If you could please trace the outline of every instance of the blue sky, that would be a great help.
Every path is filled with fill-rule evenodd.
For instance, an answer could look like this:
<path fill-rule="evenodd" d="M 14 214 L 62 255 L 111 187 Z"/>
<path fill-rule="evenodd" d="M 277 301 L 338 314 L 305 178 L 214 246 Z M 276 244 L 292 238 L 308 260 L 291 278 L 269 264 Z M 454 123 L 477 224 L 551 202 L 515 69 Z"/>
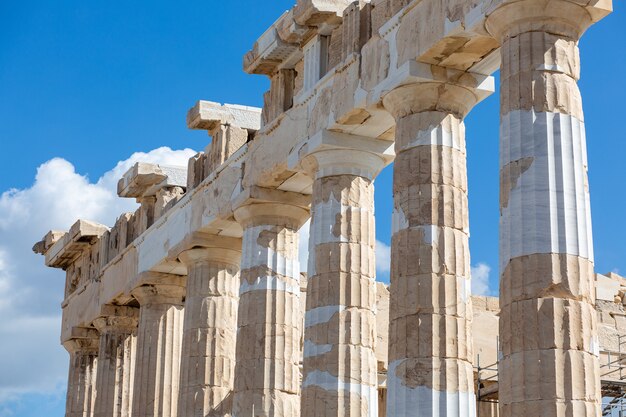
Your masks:
<path fill-rule="evenodd" d="M 51 228 L 66 228 L 74 215 L 99 217 L 109 221 L 125 207 L 105 194 L 122 169 L 138 158 L 173 161 L 185 160 L 190 150 L 166 157 L 160 147 L 203 149 L 209 141 L 205 133 L 186 130 L 185 113 L 198 99 L 259 106 L 268 84 L 266 78 L 242 73 L 242 56 L 273 21 L 293 4 L 293 0 L 274 0 L 259 7 L 260 1 L 119 1 L 29 1 L 0 1 L 0 218 L 0 312 L 5 317 L 0 332 L 0 416 L 63 416 L 64 384 L 67 357 L 58 344 L 58 317 L 63 289 L 63 273 L 44 270 L 41 259 L 27 252 L 33 241 Z M 616 12 L 588 31 L 581 42 L 582 66 L 581 84 L 587 129 L 597 272 L 626 271 L 626 222 L 623 215 L 626 204 L 626 144 L 624 98 L 626 91 L 626 10 L 616 1 Z M 492 292 L 497 292 L 498 222 L 498 144 L 499 106 L 497 93 L 475 108 L 467 120 L 472 265 L 484 264 Z M 391 167 L 378 177 L 376 199 L 378 239 L 388 244 L 391 230 Z M 25 357 L 31 344 L 46 360 L 39 363 Z M 7 369 L 20 366 L 24 374 L 18 382 Z M 35 323 L 11 327 L 7 317 L 15 317 L 15 323 Z M 80 197 L 81 204 L 68 204 L 68 200 Z M 24 345 L 9 340 L 13 333 Z M 29 340 L 40 328 L 41 338 Z M 378 278 L 387 279 L 384 268 Z"/>

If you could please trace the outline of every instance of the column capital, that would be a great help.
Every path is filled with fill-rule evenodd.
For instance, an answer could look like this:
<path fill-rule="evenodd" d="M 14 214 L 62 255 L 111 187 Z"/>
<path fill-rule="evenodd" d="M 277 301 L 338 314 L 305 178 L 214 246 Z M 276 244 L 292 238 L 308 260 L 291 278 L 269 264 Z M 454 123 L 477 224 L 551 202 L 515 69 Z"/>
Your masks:
<path fill-rule="evenodd" d="M 101 317 L 94 320 L 93 325 L 100 333 L 109 333 L 116 332 L 131 333 L 137 329 L 139 317 L 139 309 L 134 307 L 111 305 L 109 304 L 102 307 L 101 312 Z"/>
<path fill-rule="evenodd" d="M 383 106 L 398 120 L 409 115 L 424 112 L 440 112 L 453 114 L 462 120 L 481 99 L 471 79 L 456 83 L 448 82 L 425 82 L 403 85 L 389 92 L 383 99 Z"/>
<path fill-rule="evenodd" d="M 176 285 L 176 283 L 168 284 L 159 283 L 161 284 L 154 284 L 144 285 L 134 289 L 131 291 L 131 295 L 135 297 L 141 306 L 159 304 L 183 305 L 183 301 L 186 290 L 185 286 L 180 285 Z"/>
<path fill-rule="evenodd" d="M 74 327 L 71 332 L 72 337 L 62 343 L 65 349 L 71 354 L 79 353 L 88 354 L 97 354 L 99 349 L 99 332 L 95 329 L 90 328 Z"/>
<path fill-rule="evenodd" d="M 288 165 L 290 169 L 305 171 L 312 179 L 340 175 L 352 175 L 364 177 L 373 180 L 385 166 L 393 162 L 395 155 L 392 141 L 326 130 L 322 130 L 311 137 L 301 147 L 294 149 L 288 158 Z"/>
<path fill-rule="evenodd" d="M 521 1 L 504 1 L 488 14 L 485 26 L 488 32 L 501 42 L 508 37 L 513 37 L 526 32 L 545 32 L 566 37 L 577 41 L 589 27 L 612 12 L 612 0 L 600 0 L 593 2 L 574 0 L 523 0 Z"/>
<path fill-rule="evenodd" d="M 380 156 L 370 152 L 356 149 L 328 149 L 317 151 L 308 155 L 303 165 L 311 177 L 318 179 L 320 178 L 341 175 L 350 175 L 363 177 L 372 180 L 378 175 L 387 164 L 386 160 Z"/>
<path fill-rule="evenodd" d="M 261 224 L 269 224 L 293 228 L 295 230 L 299 230 L 302 225 L 307 221 L 310 216 L 309 209 L 283 202 L 274 202 L 256 203 L 242 206 L 236 209 L 234 213 L 236 219 L 244 228 Z"/>
<path fill-rule="evenodd" d="M 172 259 L 177 259 L 188 267 L 193 264 L 204 262 L 222 262 L 224 263 L 238 265 L 240 260 L 242 245 L 242 239 L 226 236 L 221 236 L 210 233 L 195 232 L 188 235 L 184 240 L 169 251 L 168 257 Z"/>
<path fill-rule="evenodd" d="M 239 196 L 233 205 L 234 209 L 234 217 L 244 228 L 256 225 L 267 224 L 289 227 L 297 230 L 307 221 L 310 216 L 310 196 L 297 193 L 263 188 L 254 186 L 248 189 Z"/>

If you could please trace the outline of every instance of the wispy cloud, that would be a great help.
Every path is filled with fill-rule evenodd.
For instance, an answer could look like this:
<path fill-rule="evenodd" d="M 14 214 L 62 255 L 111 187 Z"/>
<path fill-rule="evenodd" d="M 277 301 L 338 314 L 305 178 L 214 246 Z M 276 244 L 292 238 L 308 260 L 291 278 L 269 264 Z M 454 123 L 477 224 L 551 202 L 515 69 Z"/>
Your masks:
<path fill-rule="evenodd" d="M 478 263 L 477 265 L 471 268 L 472 282 L 472 295 L 481 295 L 485 296 L 489 295 L 493 295 L 489 285 L 489 280 L 491 268 L 488 264 L 484 263 Z"/>
<path fill-rule="evenodd" d="M 389 277 L 391 262 L 391 247 L 382 241 L 376 240 L 376 263 L 377 275 L 379 280 L 387 282 L 389 281 Z"/>

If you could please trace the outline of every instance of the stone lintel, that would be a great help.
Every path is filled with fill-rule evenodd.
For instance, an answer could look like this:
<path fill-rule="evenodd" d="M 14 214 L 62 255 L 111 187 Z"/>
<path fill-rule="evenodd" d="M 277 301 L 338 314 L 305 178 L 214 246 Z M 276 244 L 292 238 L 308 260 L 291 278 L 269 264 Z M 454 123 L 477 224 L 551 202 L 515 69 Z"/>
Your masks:
<path fill-rule="evenodd" d="M 311 200 L 310 195 L 284 191 L 255 186 L 252 186 L 241 192 L 233 201 L 233 212 L 242 207 L 255 204 L 274 203 L 279 203 L 304 209 L 309 211 Z"/>
<path fill-rule="evenodd" d="M 61 239 L 63 238 L 66 232 L 61 231 L 57 231 L 51 230 L 42 238 L 43 239 L 35 244 L 32 249 L 35 253 L 42 255 L 46 255 L 46 254 L 51 247 Z"/>
<path fill-rule="evenodd" d="M 341 23 L 344 10 L 355 0 L 298 0 L 294 10 L 294 18 L 297 23 L 303 26 L 318 26 L 329 25 L 336 26 Z"/>
<path fill-rule="evenodd" d="M 110 229 L 103 225 L 85 220 L 78 220 L 70 229 L 70 231 L 57 240 L 45 253 L 46 258 L 45 261 L 46 266 L 65 269 L 81 255 L 83 251 L 88 248 L 93 244 L 105 233 Z M 55 232 L 57 237 L 59 232 Z"/>
<path fill-rule="evenodd" d="M 224 104 L 200 100 L 188 111 L 187 118 L 187 125 L 189 129 L 202 130 L 207 130 L 210 134 L 215 131 L 222 125 L 231 125 L 243 129 L 257 131 L 261 129 L 261 117 L 262 109 L 248 106 Z"/>
<path fill-rule="evenodd" d="M 618 274 L 614 272 L 609 272 L 605 274 L 603 274 L 603 275 L 610 278 L 610 279 L 615 280 L 615 281 L 620 283 L 622 286 L 626 286 L 626 278 L 625 278 Z"/>
<path fill-rule="evenodd" d="M 308 28 L 298 25 L 293 18 L 293 11 L 287 11 L 255 42 L 253 49 L 244 56 L 243 67 L 245 72 L 251 74 L 263 74 L 271 77 L 279 68 L 292 68 L 302 56 L 302 52 L 299 46 L 299 44 L 309 31 Z"/>
<path fill-rule="evenodd" d="M 118 196 L 125 198 L 140 198 L 144 197 L 155 196 L 160 189 L 167 187 L 179 187 L 186 188 L 187 184 L 187 168 L 138 162 L 124 174 L 118 183 Z"/>
<path fill-rule="evenodd" d="M 284 13 L 273 25 L 276 29 L 279 37 L 285 42 L 300 45 L 309 35 L 311 28 L 299 24 L 295 21 L 294 14 L 294 8 Z"/>

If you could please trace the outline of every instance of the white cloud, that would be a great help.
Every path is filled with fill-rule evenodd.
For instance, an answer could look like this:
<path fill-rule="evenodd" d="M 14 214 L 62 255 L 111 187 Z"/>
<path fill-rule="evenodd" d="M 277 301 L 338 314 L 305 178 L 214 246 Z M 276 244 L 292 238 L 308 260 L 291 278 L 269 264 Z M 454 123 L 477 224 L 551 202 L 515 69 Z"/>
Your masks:
<path fill-rule="evenodd" d="M 376 267 L 378 275 L 383 275 L 388 277 L 390 271 L 391 257 L 391 247 L 383 242 L 376 240 Z"/>
<path fill-rule="evenodd" d="M 67 377 L 67 354 L 59 344 L 61 304 L 64 288 L 64 272 L 44 267 L 42 257 L 31 252 L 31 248 L 49 229 L 66 230 L 79 218 L 87 219 L 111 226 L 122 212 L 132 211 L 137 207 L 133 199 L 120 199 L 116 193 L 117 180 L 137 161 L 186 166 L 188 158 L 196 153 L 190 149 L 176 151 L 163 147 L 147 153 L 136 153 L 92 183 L 88 177 L 78 174 L 71 163 L 63 159 L 55 158 L 43 164 L 38 168 L 34 183 L 30 188 L 19 190 L 13 189 L 0 193 L 0 318 L 0 410 L 10 400 L 23 393 L 56 393 Z"/>
<path fill-rule="evenodd" d="M 493 294 L 489 286 L 489 278 L 491 270 L 490 266 L 484 263 L 480 263 L 475 266 L 471 268 L 472 284 L 471 290 L 473 295 L 482 295 L 484 296 Z"/>

